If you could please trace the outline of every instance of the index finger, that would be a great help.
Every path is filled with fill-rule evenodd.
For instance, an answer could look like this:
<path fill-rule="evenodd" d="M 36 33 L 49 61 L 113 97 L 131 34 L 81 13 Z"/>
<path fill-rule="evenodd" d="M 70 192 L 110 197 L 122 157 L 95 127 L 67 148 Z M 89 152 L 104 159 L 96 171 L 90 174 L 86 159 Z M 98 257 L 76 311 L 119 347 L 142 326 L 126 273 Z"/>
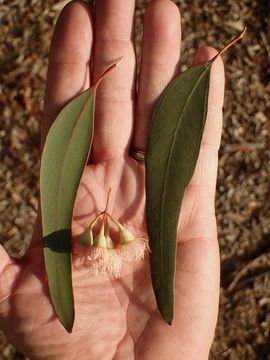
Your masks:
<path fill-rule="evenodd" d="M 56 117 L 62 108 L 74 97 L 90 86 L 90 80 L 89 63 L 91 58 L 93 38 L 92 18 L 89 5 L 82 1 L 72 1 L 63 9 L 58 19 L 53 36 L 50 51 L 44 109 L 44 114 L 41 126 L 41 145 L 43 146 L 47 132 Z"/>
<path fill-rule="evenodd" d="M 62 11 L 58 19 L 54 32 L 50 48 L 49 61 L 43 118 L 41 124 L 41 149 L 43 148 L 46 136 L 50 127 L 58 114 L 67 103 L 78 94 L 90 86 L 90 78 L 89 63 L 91 59 L 93 38 L 92 19 L 90 8 L 85 2 L 76 0 L 69 3 Z M 31 241 L 30 248 L 32 248 L 39 242 L 42 237 L 41 224 L 41 211 L 39 205 L 37 219 Z"/>

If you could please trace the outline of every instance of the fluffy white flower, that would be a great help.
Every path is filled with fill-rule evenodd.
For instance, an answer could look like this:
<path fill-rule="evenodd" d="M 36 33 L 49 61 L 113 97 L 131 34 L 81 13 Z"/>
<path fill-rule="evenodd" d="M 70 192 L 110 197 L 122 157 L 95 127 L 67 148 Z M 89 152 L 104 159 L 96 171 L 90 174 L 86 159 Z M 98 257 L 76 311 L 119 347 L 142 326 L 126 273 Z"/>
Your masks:
<path fill-rule="evenodd" d="M 138 261 L 144 259 L 145 253 L 149 248 L 147 243 L 144 239 L 140 238 L 137 238 L 133 237 L 135 238 L 131 241 L 124 243 L 120 242 L 117 247 L 118 250 L 122 259 L 129 262 L 136 261 Z"/>

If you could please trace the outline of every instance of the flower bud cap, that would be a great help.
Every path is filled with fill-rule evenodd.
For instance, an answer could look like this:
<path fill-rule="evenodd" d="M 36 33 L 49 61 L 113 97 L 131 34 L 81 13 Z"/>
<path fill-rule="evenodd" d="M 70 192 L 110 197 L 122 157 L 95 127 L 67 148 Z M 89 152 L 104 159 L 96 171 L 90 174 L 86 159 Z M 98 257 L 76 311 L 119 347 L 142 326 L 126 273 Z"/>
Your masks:
<path fill-rule="evenodd" d="M 133 241 L 135 238 L 135 237 L 130 231 L 125 228 L 119 229 L 120 239 L 120 243 L 123 244 L 129 243 Z"/>
<path fill-rule="evenodd" d="M 105 235 L 107 247 L 109 249 L 113 249 L 115 248 L 112 238 L 110 237 L 109 230 L 109 226 L 110 225 L 106 224 L 105 229 Z"/>
<path fill-rule="evenodd" d="M 106 238 L 104 232 L 104 224 L 102 224 L 100 231 L 96 237 L 95 237 L 93 242 L 93 246 L 101 248 L 103 248 L 107 249 L 107 243 Z"/>
<path fill-rule="evenodd" d="M 79 242 L 80 245 L 87 246 L 92 246 L 93 244 L 93 236 L 92 227 L 90 227 L 86 229 L 80 237 L 78 242 Z"/>

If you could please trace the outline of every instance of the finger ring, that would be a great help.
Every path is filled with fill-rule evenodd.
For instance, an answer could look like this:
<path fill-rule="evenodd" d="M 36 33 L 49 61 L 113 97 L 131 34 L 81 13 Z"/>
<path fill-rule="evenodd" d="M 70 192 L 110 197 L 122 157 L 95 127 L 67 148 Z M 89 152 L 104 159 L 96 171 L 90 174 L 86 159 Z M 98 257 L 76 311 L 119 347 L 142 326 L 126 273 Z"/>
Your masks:
<path fill-rule="evenodd" d="M 138 161 L 144 162 L 145 160 L 145 152 L 141 150 L 138 150 L 134 148 L 131 148 L 130 152 L 130 156 L 133 158 Z"/>

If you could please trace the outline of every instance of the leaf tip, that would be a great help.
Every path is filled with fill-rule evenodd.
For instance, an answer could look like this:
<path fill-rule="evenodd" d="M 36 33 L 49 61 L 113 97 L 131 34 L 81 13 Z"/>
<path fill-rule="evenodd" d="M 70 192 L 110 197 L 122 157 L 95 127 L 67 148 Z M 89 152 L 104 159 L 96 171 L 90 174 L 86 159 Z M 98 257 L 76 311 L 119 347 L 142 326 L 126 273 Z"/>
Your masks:
<path fill-rule="evenodd" d="M 121 57 L 117 60 L 112 63 L 103 73 L 101 76 L 96 82 L 93 86 L 94 89 L 96 90 L 99 85 L 106 75 L 122 63 L 124 57 L 123 56 Z"/>
<path fill-rule="evenodd" d="M 119 66 L 122 62 L 124 58 L 124 56 L 121 57 L 116 61 L 114 65 L 115 65 L 115 67 Z"/>
<path fill-rule="evenodd" d="M 173 303 L 171 307 L 170 305 L 169 308 L 165 305 L 166 306 L 159 304 L 158 307 L 160 314 L 162 318 L 167 324 L 171 326 L 173 321 Z"/>
<path fill-rule="evenodd" d="M 65 327 L 66 331 L 70 334 L 72 333 L 73 329 L 73 323 L 71 326 L 67 327 Z"/>
<path fill-rule="evenodd" d="M 216 59 L 216 58 L 220 56 L 229 48 L 238 41 L 243 38 L 247 30 L 247 28 L 248 27 L 244 26 L 243 30 L 227 44 L 225 46 L 222 50 L 218 52 L 218 54 L 214 56 L 212 60 L 209 62 L 213 63 Z"/>
<path fill-rule="evenodd" d="M 59 319 L 62 325 L 65 329 L 67 332 L 71 334 L 73 330 L 74 322 L 74 312 L 72 318 L 65 322 L 60 320 L 62 319 L 59 318 Z"/>

